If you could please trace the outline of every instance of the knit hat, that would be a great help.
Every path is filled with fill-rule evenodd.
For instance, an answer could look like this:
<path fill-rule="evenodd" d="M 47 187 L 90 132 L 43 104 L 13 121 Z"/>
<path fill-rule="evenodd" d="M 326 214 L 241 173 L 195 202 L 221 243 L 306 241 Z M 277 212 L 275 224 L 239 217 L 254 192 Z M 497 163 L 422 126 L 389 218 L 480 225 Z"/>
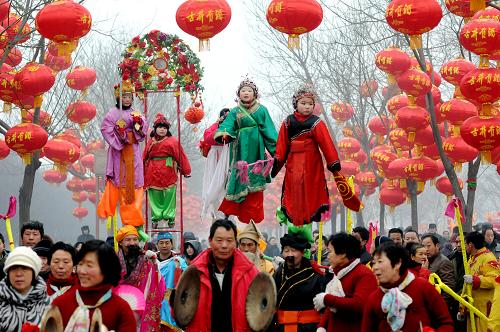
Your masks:
<path fill-rule="evenodd" d="M 14 249 L 8 256 L 5 262 L 3 272 L 7 273 L 9 269 L 14 266 L 24 266 L 32 269 L 37 277 L 41 269 L 42 263 L 41 259 L 39 257 L 31 248 L 23 246 L 19 246 Z"/>
<path fill-rule="evenodd" d="M 183 237 L 185 242 L 188 241 L 193 240 L 197 240 L 197 239 L 193 232 L 187 232 L 189 231 L 185 232 L 184 231 Z"/>
<path fill-rule="evenodd" d="M 173 235 L 169 232 L 162 232 L 158 234 L 157 238 L 157 242 L 159 242 L 161 240 L 168 239 L 173 240 Z"/>
<path fill-rule="evenodd" d="M 125 94 L 129 93 L 130 94 L 134 94 L 135 92 L 135 88 L 133 84 L 130 80 L 126 80 L 121 82 L 121 92 L 122 96 Z M 120 83 L 114 86 L 114 93 L 115 97 L 119 98 L 120 96 Z"/>
<path fill-rule="evenodd" d="M 237 94 L 237 95 L 239 99 L 239 94 L 242 88 L 245 87 L 249 87 L 253 89 L 256 98 L 260 97 L 259 96 L 259 91 L 257 87 L 255 82 L 253 81 L 247 76 L 244 80 L 241 81 L 239 87 L 238 85 Z"/>
<path fill-rule="evenodd" d="M 156 116 L 153 126 L 155 128 L 159 125 L 161 124 L 166 126 L 169 127 L 170 127 L 171 124 L 170 123 L 165 117 L 163 114 L 159 113 L 157 113 Z"/>
<path fill-rule="evenodd" d="M 299 250 L 303 250 L 311 248 L 311 245 L 305 237 L 301 234 L 285 234 L 280 240 L 280 241 L 282 248 L 286 246 L 289 246 L 295 249 Z"/>
<path fill-rule="evenodd" d="M 139 237 L 139 235 L 137 230 L 134 226 L 128 225 L 123 226 L 125 227 L 120 228 L 120 229 L 117 233 L 116 237 L 116 241 L 119 243 L 128 235 L 134 235 L 138 237 Z"/>
<path fill-rule="evenodd" d="M 52 246 L 52 244 L 50 241 L 46 240 L 41 240 L 41 241 L 37 243 L 33 249 L 34 252 L 40 257 L 44 257 L 49 258 Z"/>
<path fill-rule="evenodd" d="M 294 94 L 292 98 L 292 102 L 294 109 L 297 109 L 297 106 L 299 99 L 307 97 L 312 99 L 315 104 L 316 100 L 316 95 L 314 90 L 312 86 L 308 85 L 304 85 L 299 88 Z"/>

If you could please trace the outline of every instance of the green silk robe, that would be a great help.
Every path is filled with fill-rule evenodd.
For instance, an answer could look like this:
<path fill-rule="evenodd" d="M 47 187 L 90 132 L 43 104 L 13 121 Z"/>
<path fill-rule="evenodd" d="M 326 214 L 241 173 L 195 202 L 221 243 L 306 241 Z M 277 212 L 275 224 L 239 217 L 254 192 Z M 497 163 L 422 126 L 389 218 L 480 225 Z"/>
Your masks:
<path fill-rule="evenodd" d="M 266 160 L 266 149 L 273 157 L 275 152 L 277 137 L 278 135 L 273 122 L 266 107 L 257 102 L 249 109 L 244 108 L 241 104 L 230 111 L 224 121 L 219 126 L 218 130 L 214 136 L 217 141 L 221 142 L 224 135 L 229 136 L 231 141 L 230 168 L 230 172 L 227 187 L 226 199 L 232 201 L 243 202 L 248 193 L 262 191 L 265 189 L 266 184 L 271 182 L 270 176 L 265 177 L 259 174 L 255 174 L 251 172 L 252 167 L 249 167 L 249 184 L 242 184 L 237 176 L 238 172 L 235 166 L 236 162 L 243 160 L 250 164 L 260 160 Z"/>

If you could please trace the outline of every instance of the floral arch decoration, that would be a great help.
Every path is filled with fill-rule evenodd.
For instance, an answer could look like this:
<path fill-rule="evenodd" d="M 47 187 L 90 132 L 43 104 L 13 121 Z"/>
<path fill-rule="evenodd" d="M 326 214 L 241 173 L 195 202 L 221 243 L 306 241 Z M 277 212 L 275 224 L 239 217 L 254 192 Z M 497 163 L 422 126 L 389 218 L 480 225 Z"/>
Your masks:
<path fill-rule="evenodd" d="M 134 37 L 123 53 L 123 60 L 119 65 L 119 70 L 122 80 L 131 80 L 134 84 L 136 91 L 141 98 L 144 91 L 176 90 L 178 88 L 183 91 L 189 93 L 196 98 L 198 92 L 202 91 L 203 87 L 200 83 L 203 75 L 203 71 L 198 56 L 176 35 L 164 33 L 158 30 L 153 30 L 141 37 L 139 36 Z"/>

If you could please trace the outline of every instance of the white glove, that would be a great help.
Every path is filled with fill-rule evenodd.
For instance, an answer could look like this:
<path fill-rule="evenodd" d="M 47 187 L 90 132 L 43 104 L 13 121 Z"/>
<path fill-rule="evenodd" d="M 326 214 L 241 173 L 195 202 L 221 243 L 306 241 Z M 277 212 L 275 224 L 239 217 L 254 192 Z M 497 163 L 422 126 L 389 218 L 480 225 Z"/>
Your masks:
<path fill-rule="evenodd" d="M 468 284 L 472 284 L 473 282 L 473 276 L 471 275 L 467 275 L 467 274 L 463 276 L 464 280 L 464 283 Z"/>
<path fill-rule="evenodd" d="M 314 306 L 316 311 L 319 311 L 325 308 L 324 299 L 326 293 L 323 292 L 316 295 L 313 299 Z"/>
<path fill-rule="evenodd" d="M 274 269 L 277 270 L 280 264 L 284 263 L 285 261 L 282 257 L 278 256 L 274 256 L 276 257 L 273 257 L 272 262 Z"/>
<path fill-rule="evenodd" d="M 318 327 L 320 328 L 317 328 L 316 332 L 326 332 L 328 331 L 324 328 L 322 327 Z"/>
<path fill-rule="evenodd" d="M 155 252 L 151 251 L 152 250 L 148 250 L 145 252 L 145 256 L 147 259 L 156 260 L 157 257 Z"/>

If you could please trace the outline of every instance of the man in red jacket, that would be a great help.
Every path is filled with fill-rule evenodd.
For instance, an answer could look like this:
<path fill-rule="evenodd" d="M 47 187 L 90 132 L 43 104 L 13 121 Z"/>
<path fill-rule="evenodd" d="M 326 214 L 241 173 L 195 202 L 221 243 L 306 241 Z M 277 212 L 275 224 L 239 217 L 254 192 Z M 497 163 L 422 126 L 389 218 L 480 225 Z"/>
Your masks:
<path fill-rule="evenodd" d="M 380 287 L 367 298 L 361 330 L 365 332 L 389 332 L 394 331 L 411 332 L 420 331 L 420 327 L 431 327 L 437 332 L 454 332 L 453 322 L 447 308 L 445 301 L 431 284 L 422 278 L 416 278 L 408 269 L 409 257 L 405 249 L 392 243 L 383 243 L 374 254 L 373 271 L 379 283 Z"/>
<path fill-rule="evenodd" d="M 237 231 L 235 226 L 230 220 L 215 220 L 210 229 L 209 242 L 210 248 L 201 253 L 192 263 L 200 272 L 200 295 L 197 310 L 193 320 L 185 329 L 186 332 L 203 332 L 207 331 L 220 332 L 251 332 L 246 317 L 246 298 L 250 284 L 258 273 L 257 269 L 254 265 L 236 246 Z"/>

